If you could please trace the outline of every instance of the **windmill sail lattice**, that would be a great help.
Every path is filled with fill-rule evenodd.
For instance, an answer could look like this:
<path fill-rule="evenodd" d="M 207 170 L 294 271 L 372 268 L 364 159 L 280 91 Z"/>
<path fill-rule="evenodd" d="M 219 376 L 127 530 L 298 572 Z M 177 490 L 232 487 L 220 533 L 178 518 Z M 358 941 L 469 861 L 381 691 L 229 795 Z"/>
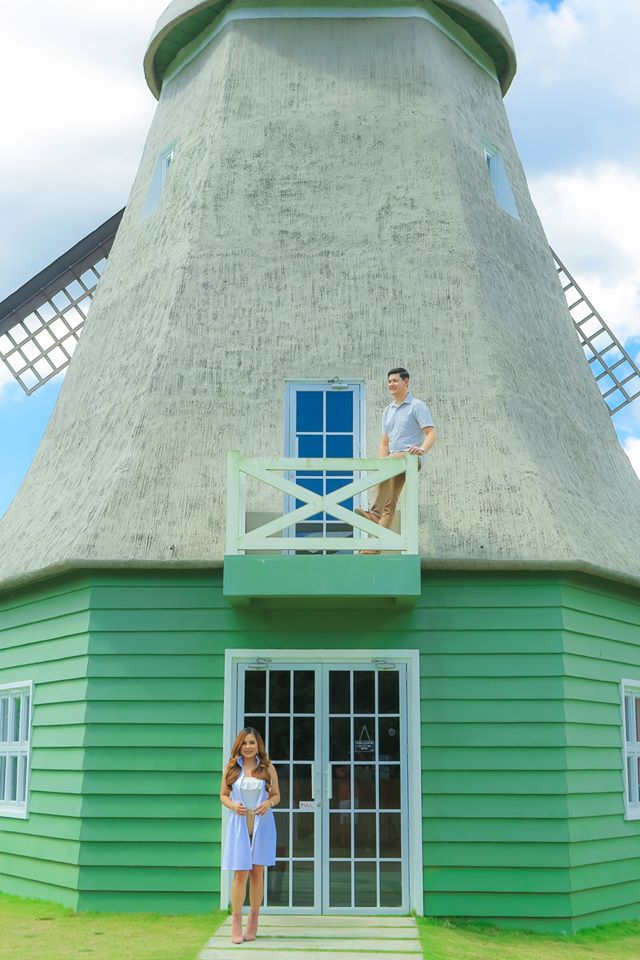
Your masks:
<path fill-rule="evenodd" d="M 0 304 L 0 357 L 28 396 L 32 394 L 68 366 L 82 331 L 87 313 L 124 212 L 121 210 Z M 640 396 L 640 369 L 574 279 L 556 253 L 551 250 L 568 306 L 588 362 L 611 414 L 615 414 Z"/>
<path fill-rule="evenodd" d="M 32 394 L 68 366 L 75 350 L 91 303 L 123 213 L 121 210 L 7 298 L 0 306 L 0 357 L 28 396 Z"/>
<path fill-rule="evenodd" d="M 569 310 L 579 335 L 588 362 L 599 386 L 603 397 L 612 415 L 622 409 L 640 396 L 640 369 L 569 272 L 556 253 L 552 251 Z"/>

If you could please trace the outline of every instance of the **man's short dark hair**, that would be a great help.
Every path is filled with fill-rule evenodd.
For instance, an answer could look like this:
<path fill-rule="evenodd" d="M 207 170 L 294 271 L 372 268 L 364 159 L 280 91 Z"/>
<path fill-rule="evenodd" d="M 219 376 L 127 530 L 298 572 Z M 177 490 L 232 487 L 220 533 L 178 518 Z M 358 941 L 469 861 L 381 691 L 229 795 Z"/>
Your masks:
<path fill-rule="evenodd" d="M 393 369 L 388 372 L 387 377 L 388 379 L 392 375 L 396 374 L 400 376 L 403 381 L 411 379 L 408 372 L 405 368 L 399 367 Z"/>

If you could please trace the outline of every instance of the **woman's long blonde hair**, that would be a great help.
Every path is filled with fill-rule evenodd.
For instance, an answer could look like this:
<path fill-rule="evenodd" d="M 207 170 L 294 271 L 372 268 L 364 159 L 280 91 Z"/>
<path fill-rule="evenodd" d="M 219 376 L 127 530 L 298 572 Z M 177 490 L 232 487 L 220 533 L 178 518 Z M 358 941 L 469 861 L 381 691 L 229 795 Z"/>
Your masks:
<path fill-rule="evenodd" d="M 242 768 L 236 761 L 241 755 L 241 749 L 245 739 L 249 734 L 254 736 L 258 745 L 257 766 L 251 775 L 256 778 L 264 780 L 270 789 L 271 783 L 269 769 L 271 762 L 261 735 L 254 727 L 246 727 L 240 731 L 233 745 L 230 757 L 224 772 L 224 781 L 229 787 L 241 776 Z"/>

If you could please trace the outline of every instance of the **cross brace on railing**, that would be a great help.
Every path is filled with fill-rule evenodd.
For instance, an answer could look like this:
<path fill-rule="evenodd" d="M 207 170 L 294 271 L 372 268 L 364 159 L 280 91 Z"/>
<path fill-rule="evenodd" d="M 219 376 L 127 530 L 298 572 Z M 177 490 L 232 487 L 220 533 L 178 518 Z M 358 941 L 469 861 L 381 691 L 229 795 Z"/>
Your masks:
<path fill-rule="evenodd" d="M 347 551 L 365 548 L 413 554 L 418 554 L 418 464 L 416 456 L 391 457 L 380 459 L 354 459 L 246 458 L 236 451 L 228 453 L 227 518 L 227 534 L 226 555 L 237 555 L 247 550 L 272 551 L 309 549 L 309 539 L 277 535 L 319 513 L 326 513 L 368 537 L 313 537 L 313 550 Z M 340 504 L 401 473 L 405 473 L 404 506 L 401 517 L 402 529 L 400 533 L 384 528 Z M 254 478 L 298 501 L 303 504 L 247 532 L 246 527 L 247 506 L 246 497 L 246 476 Z M 321 474 L 327 471 L 354 472 L 354 479 L 338 489 L 326 494 L 315 493 L 289 478 L 303 471 Z"/>

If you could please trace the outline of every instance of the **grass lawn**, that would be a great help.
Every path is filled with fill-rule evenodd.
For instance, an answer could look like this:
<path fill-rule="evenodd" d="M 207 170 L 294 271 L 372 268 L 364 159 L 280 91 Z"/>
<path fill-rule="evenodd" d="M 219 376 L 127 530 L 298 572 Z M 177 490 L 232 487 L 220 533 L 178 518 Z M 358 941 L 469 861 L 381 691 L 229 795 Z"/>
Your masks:
<path fill-rule="evenodd" d="M 226 916 L 222 911 L 206 915 L 162 916 L 151 914 L 76 914 L 60 906 L 42 901 L 23 899 L 0 894 L 0 960 L 194 960 L 209 938 Z"/>
<path fill-rule="evenodd" d="M 566 937 L 502 930 L 470 923 L 418 920 L 426 960 L 640 960 L 640 922 L 626 923 L 594 928 L 575 935 Z"/>

